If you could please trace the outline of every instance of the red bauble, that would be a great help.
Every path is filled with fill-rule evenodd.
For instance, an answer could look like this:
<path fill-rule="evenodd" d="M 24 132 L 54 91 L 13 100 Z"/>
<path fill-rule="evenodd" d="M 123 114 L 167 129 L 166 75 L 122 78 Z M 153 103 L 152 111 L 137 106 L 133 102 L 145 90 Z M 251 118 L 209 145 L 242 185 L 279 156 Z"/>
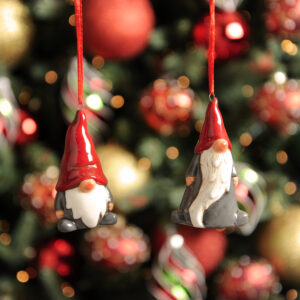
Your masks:
<path fill-rule="evenodd" d="M 84 38 L 87 49 L 92 53 L 96 55 L 100 55 L 108 59 L 119 59 L 132 57 L 142 52 L 147 45 L 154 26 L 155 19 L 153 10 L 149 0 L 85 0 L 83 4 Z"/>
<path fill-rule="evenodd" d="M 266 5 L 268 8 L 268 12 L 266 18 L 266 25 L 269 30 L 274 33 L 278 34 L 279 36 L 291 38 L 295 40 L 300 40 L 300 0 L 294 0 L 290 1 L 284 0 L 266 0 Z"/>
<path fill-rule="evenodd" d="M 132 225 L 127 226 L 122 218 L 118 216 L 119 220 L 117 225 L 109 227 L 100 227 L 88 231 L 85 235 L 84 248 L 87 258 L 94 264 L 102 268 L 110 271 L 115 270 L 122 272 L 126 272 L 137 267 L 148 259 L 150 255 L 150 245 L 147 237 L 139 228 Z"/>
<path fill-rule="evenodd" d="M 297 125 L 300 121 L 300 88 L 299 83 L 295 80 L 289 80 L 283 84 L 278 84 L 275 82 L 267 82 L 257 93 L 251 104 L 251 107 L 254 112 L 262 121 L 278 130 L 282 134 L 293 134 L 297 128 Z"/>
<path fill-rule="evenodd" d="M 228 263 L 227 267 L 219 274 L 216 281 L 219 298 L 226 300 L 258 300 L 269 299 L 269 295 L 272 293 L 278 293 L 280 290 L 280 285 L 277 277 L 274 273 L 271 265 L 262 259 L 256 260 L 252 260 L 247 256 L 242 256 L 239 260 L 235 260 Z"/>
<path fill-rule="evenodd" d="M 249 47 L 249 41 L 250 29 L 244 17 L 240 13 L 236 12 L 216 12 L 216 40 L 215 51 L 217 59 L 227 59 L 238 56 L 245 52 Z M 193 33 L 195 42 L 197 45 L 201 45 L 207 48 L 209 40 L 209 32 L 210 16 L 206 15 L 200 22 L 195 25 Z"/>
<path fill-rule="evenodd" d="M 57 181 L 58 173 L 58 168 L 54 166 L 50 166 L 44 173 L 40 173 L 28 174 L 25 177 L 23 185 L 22 184 L 21 201 L 23 206 L 35 212 L 39 219 L 43 225 L 48 226 L 55 224 L 57 220 L 54 208 L 54 200 L 56 193 L 55 186 Z"/>
<path fill-rule="evenodd" d="M 227 239 L 225 235 L 221 232 L 217 231 L 213 229 L 201 229 L 190 227 L 184 226 L 180 226 L 177 233 L 181 234 L 184 238 L 184 243 L 192 252 L 201 264 L 207 276 L 214 271 L 224 257 L 227 244 Z"/>
<path fill-rule="evenodd" d="M 75 252 L 73 246 L 68 242 L 62 239 L 58 239 L 51 242 L 41 249 L 39 253 L 38 261 L 38 265 L 40 269 L 50 269 L 54 270 L 61 276 L 67 276 L 71 274 L 72 268 L 73 257 Z"/>
<path fill-rule="evenodd" d="M 169 80 L 159 79 L 154 82 L 152 86 L 143 93 L 139 104 L 141 112 L 143 113 L 145 120 L 149 126 L 163 135 L 168 135 L 172 134 L 176 131 L 189 132 L 189 127 L 191 122 L 194 97 L 194 93 L 191 89 L 181 88 L 176 80 Z"/>

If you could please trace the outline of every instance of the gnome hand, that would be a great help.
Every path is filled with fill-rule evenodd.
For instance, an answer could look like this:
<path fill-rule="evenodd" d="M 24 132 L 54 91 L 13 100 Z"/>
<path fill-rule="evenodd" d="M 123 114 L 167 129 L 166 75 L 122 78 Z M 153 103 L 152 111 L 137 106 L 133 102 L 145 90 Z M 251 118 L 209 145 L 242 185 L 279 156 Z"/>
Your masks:
<path fill-rule="evenodd" d="M 236 175 L 234 178 L 233 176 L 233 182 L 235 186 L 237 186 L 239 181 L 239 179 Z"/>
<path fill-rule="evenodd" d="M 114 207 L 114 203 L 113 202 L 109 202 L 108 205 L 108 210 L 111 211 L 112 211 Z"/>
<path fill-rule="evenodd" d="M 196 177 L 186 177 L 186 186 L 189 186 L 195 181 Z"/>
<path fill-rule="evenodd" d="M 64 217 L 64 210 L 58 210 L 57 209 L 56 214 L 57 219 L 60 219 Z"/>

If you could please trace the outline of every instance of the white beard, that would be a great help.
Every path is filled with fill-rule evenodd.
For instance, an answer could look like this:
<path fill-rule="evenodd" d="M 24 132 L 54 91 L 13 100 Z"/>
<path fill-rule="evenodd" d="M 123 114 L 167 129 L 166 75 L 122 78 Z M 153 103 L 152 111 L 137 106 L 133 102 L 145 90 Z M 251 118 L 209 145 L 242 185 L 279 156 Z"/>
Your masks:
<path fill-rule="evenodd" d="M 100 185 L 96 184 L 95 188 L 91 191 L 86 193 L 82 192 L 78 187 L 65 191 L 66 205 L 67 209 L 72 209 L 74 219 L 81 219 L 84 224 L 89 228 L 93 228 L 97 226 L 99 220 L 103 217 L 106 212 L 107 208 L 107 203 L 109 199 L 109 194 L 108 190 L 105 185 Z"/>
<path fill-rule="evenodd" d="M 206 209 L 212 204 L 221 198 L 226 191 L 227 193 L 230 189 L 233 164 L 232 156 L 230 150 L 220 154 L 214 151 L 212 147 L 207 150 L 203 151 L 200 157 L 200 163 L 202 175 L 202 183 L 198 194 L 196 198 L 193 202 L 189 209 L 192 224 L 196 227 L 204 228 L 203 219 L 203 214 Z"/>

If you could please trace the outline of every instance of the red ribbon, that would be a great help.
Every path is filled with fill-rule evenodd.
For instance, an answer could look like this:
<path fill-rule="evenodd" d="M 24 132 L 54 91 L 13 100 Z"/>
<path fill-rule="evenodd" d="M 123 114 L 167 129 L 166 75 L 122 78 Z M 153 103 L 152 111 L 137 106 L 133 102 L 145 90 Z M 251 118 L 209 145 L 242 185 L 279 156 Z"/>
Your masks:
<path fill-rule="evenodd" d="M 214 83 L 214 70 L 215 50 L 215 2 L 214 0 L 210 0 L 209 4 L 210 6 L 210 18 L 209 39 L 208 60 L 208 66 L 209 86 L 209 92 L 211 97 L 215 96 Z"/>
<path fill-rule="evenodd" d="M 74 0 L 75 10 L 76 29 L 77 39 L 77 55 L 78 75 L 78 104 L 81 105 L 83 104 L 83 34 L 82 13 L 82 0 Z"/>

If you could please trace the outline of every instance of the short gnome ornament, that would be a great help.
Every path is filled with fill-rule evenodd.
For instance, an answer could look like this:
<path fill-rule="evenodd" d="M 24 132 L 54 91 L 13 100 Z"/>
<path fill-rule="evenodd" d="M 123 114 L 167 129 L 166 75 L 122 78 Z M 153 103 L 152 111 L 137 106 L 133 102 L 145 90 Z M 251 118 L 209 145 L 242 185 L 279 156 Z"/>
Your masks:
<path fill-rule="evenodd" d="M 61 164 L 61 170 L 56 189 L 58 190 L 55 201 L 55 208 L 58 219 L 58 229 L 63 232 L 70 232 L 78 229 L 93 228 L 99 225 L 111 225 L 116 223 L 117 219 L 116 215 L 110 212 L 113 208 L 113 200 L 109 189 L 107 186 L 107 180 L 104 174 L 92 140 L 87 130 L 87 123 L 86 116 L 83 110 L 78 110 L 74 120 L 69 127 L 66 137 L 65 150 Z"/>
<path fill-rule="evenodd" d="M 100 161 L 97 155 L 93 141 L 88 132 L 87 127 L 87 118 L 84 111 L 83 104 L 83 63 L 82 10 L 82 0 L 74 0 L 75 8 L 77 39 L 78 81 L 78 109 L 74 120 L 70 125 L 66 134 L 65 149 L 61 164 L 61 169 L 58 181 L 56 186 L 57 194 L 55 200 L 55 205 L 56 215 L 58 219 L 58 229 L 62 232 L 70 232 L 78 229 L 93 228 L 99 225 L 111 225 L 117 223 L 117 218 L 115 214 L 111 213 L 113 206 L 113 202 L 111 194 L 107 186 L 108 181 L 103 173 Z"/>
<path fill-rule="evenodd" d="M 174 222 L 201 228 L 218 228 L 235 227 L 245 225 L 248 221 L 247 213 L 240 210 L 237 205 L 234 188 L 238 181 L 231 152 L 232 146 L 223 123 L 223 119 L 218 107 L 218 100 L 214 97 L 209 104 L 206 113 L 204 125 L 198 142 L 194 151 L 194 156 L 186 173 L 186 189 L 180 206 L 178 210 L 172 213 L 172 217 Z"/>

